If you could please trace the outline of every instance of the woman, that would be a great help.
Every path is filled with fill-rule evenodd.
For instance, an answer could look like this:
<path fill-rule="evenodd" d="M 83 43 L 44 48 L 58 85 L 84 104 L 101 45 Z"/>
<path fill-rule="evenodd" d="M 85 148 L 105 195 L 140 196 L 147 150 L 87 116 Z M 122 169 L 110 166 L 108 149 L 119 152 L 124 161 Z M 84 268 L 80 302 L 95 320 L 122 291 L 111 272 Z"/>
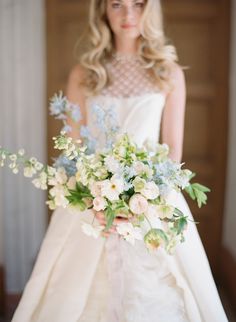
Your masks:
<path fill-rule="evenodd" d="M 115 221 L 113 227 L 103 234 L 106 238 L 94 239 L 85 235 L 81 230 L 81 218 L 93 216 L 92 210 L 84 212 L 71 213 L 59 208 L 53 215 L 30 279 L 27 284 L 22 298 L 13 318 L 15 322 L 41 321 L 82 322 L 179 322 L 190 321 L 223 322 L 227 320 L 216 289 L 205 253 L 194 224 L 190 224 L 186 236 L 186 242 L 181 244 L 174 255 L 170 256 L 160 250 L 153 254 L 149 254 L 141 243 L 131 246 L 115 234 L 116 224 L 123 219 Z M 180 162 L 182 154 L 185 104 L 185 83 L 183 71 L 176 62 L 177 58 L 174 47 L 167 45 L 163 34 L 160 4 L 158 0 L 92 0 L 90 8 L 90 30 L 88 38 L 90 49 L 80 57 L 80 64 L 74 68 L 70 74 L 67 91 L 67 96 L 69 100 L 80 105 L 85 120 L 91 131 L 96 133 L 96 126 L 92 123 L 91 105 L 95 102 L 106 108 L 112 105 L 117 113 L 121 130 L 130 133 L 138 144 L 142 144 L 146 139 L 158 140 L 161 125 L 162 140 L 170 146 L 170 157 Z M 169 197 L 169 202 L 180 208 L 187 215 L 192 216 L 183 196 L 174 191 Z M 77 129 L 78 125 L 70 121 L 73 128 L 73 136 L 77 138 L 79 134 Z M 103 213 L 96 213 L 97 219 L 100 223 L 104 223 Z"/>

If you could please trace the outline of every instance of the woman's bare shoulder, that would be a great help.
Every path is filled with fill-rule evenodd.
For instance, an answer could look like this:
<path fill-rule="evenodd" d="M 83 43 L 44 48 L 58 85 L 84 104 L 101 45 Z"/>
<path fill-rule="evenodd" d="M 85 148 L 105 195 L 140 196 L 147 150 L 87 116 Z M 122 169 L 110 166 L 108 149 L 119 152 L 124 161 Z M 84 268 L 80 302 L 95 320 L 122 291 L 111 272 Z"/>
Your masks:
<path fill-rule="evenodd" d="M 182 68 L 179 64 L 175 62 L 171 62 L 170 65 L 170 76 L 173 81 L 183 81 L 185 77 L 184 72 Z"/>
<path fill-rule="evenodd" d="M 86 71 L 85 73 L 85 69 L 81 64 L 78 64 L 74 65 L 70 71 L 69 76 L 69 81 L 72 80 L 78 81 L 80 82 L 84 79 L 85 75 Z"/>
<path fill-rule="evenodd" d="M 81 105 L 85 97 L 85 89 L 84 85 L 85 73 L 85 69 L 79 64 L 78 64 L 74 66 L 73 67 L 69 73 L 69 75 L 66 89 L 66 93 L 69 100 L 75 103 L 80 103 Z"/>

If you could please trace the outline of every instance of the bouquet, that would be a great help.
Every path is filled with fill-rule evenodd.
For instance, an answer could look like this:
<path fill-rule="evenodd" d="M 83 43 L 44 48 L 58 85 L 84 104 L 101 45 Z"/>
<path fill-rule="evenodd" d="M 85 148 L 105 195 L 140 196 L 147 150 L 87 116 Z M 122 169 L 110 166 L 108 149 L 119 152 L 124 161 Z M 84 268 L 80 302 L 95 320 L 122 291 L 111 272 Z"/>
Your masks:
<path fill-rule="evenodd" d="M 189 183 L 195 174 L 188 169 L 183 169 L 183 165 L 173 161 L 168 157 L 169 149 L 166 144 L 160 144 L 147 141 L 140 148 L 128 134 L 119 132 L 114 111 L 112 109 L 104 111 L 100 106 L 95 105 L 93 109 L 95 118 L 94 122 L 100 130 L 98 137 L 93 137 L 88 128 L 83 126 L 80 130 L 82 141 L 72 139 L 68 134 L 71 130 L 67 123 L 67 115 L 79 123 L 81 116 L 79 107 L 71 103 L 61 94 L 53 96 L 50 107 L 51 114 L 63 121 L 64 126 L 60 134 L 54 138 L 55 148 L 61 151 L 61 155 L 55 161 L 53 166 L 44 165 L 34 158 L 25 158 L 25 152 L 21 149 L 16 153 L 12 153 L 0 147 L 0 165 L 4 166 L 7 162 L 13 173 L 18 173 L 20 166 L 23 166 L 24 176 L 29 177 L 34 177 L 32 181 L 36 187 L 45 190 L 49 189 L 47 204 L 51 210 L 60 207 L 71 207 L 83 211 L 90 209 L 94 215 L 92 222 L 82 222 L 82 229 L 85 234 L 98 238 L 102 232 L 110 229 L 116 216 L 128 219 L 116 225 L 116 232 L 128 242 L 134 245 L 137 240 L 142 241 L 150 251 L 161 247 L 171 254 L 178 243 L 184 241 L 184 232 L 187 228 L 189 219 L 180 209 L 168 203 L 168 195 L 174 190 L 178 191 L 185 190 L 193 200 L 197 201 L 199 207 L 206 203 L 208 188 L 198 183 Z M 94 221 L 97 211 L 103 211 L 107 225 L 103 226 Z M 101 136 L 103 136 L 105 143 L 100 148 Z"/>

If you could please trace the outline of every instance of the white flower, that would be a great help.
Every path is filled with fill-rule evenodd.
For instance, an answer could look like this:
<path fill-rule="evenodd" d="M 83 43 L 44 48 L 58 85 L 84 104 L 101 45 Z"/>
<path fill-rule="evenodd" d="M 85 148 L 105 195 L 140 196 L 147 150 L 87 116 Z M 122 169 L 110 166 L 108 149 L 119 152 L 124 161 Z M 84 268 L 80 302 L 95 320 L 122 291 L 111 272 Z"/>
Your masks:
<path fill-rule="evenodd" d="M 129 206 L 131 211 L 135 214 L 139 215 L 145 213 L 148 208 L 148 202 L 146 198 L 140 194 L 135 194 L 130 198 L 129 202 Z"/>
<path fill-rule="evenodd" d="M 42 170 L 43 166 L 43 164 L 39 162 L 36 162 L 35 167 L 36 170 L 38 171 Z"/>
<path fill-rule="evenodd" d="M 57 169 L 54 175 L 54 177 L 50 178 L 48 181 L 49 185 L 53 185 L 52 186 L 59 184 L 65 184 L 67 181 L 67 177 L 65 169 L 62 167 L 61 167 Z"/>
<path fill-rule="evenodd" d="M 26 166 L 24 169 L 24 176 L 27 177 L 32 177 L 36 172 L 35 168 L 31 166 Z"/>
<path fill-rule="evenodd" d="M 162 219 L 166 218 L 171 219 L 173 216 L 174 211 L 175 207 L 170 205 L 158 205 L 157 208 L 157 212 L 159 217 Z"/>
<path fill-rule="evenodd" d="M 17 155 L 15 154 L 11 154 L 9 157 L 10 160 L 12 161 L 16 161 L 17 159 Z"/>
<path fill-rule="evenodd" d="M 55 205 L 59 207 L 60 206 L 64 208 L 66 208 L 68 206 L 69 202 L 67 198 L 62 195 L 57 195 L 59 196 L 56 196 L 54 200 L 55 200 Z"/>
<path fill-rule="evenodd" d="M 19 155 L 22 156 L 25 154 L 25 150 L 24 149 L 20 149 L 18 152 Z"/>
<path fill-rule="evenodd" d="M 107 204 L 106 200 L 105 199 L 105 198 L 99 196 L 97 197 L 93 200 L 93 209 L 97 211 L 100 211 L 105 209 Z"/>
<path fill-rule="evenodd" d="M 49 176 L 54 176 L 56 172 L 56 169 L 54 167 L 48 166 L 47 167 L 47 171 Z"/>
<path fill-rule="evenodd" d="M 126 155 L 126 148 L 123 146 L 119 146 L 118 151 L 118 155 L 121 157 L 125 157 Z"/>
<path fill-rule="evenodd" d="M 153 170 L 147 165 L 140 161 L 136 161 L 133 163 L 133 167 L 137 175 L 139 175 L 146 174 L 148 178 L 152 177 L 153 173 Z"/>
<path fill-rule="evenodd" d="M 48 206 L 50 210 L 52 210 L 56 209 L 56 206 L 54 200 L 49 200 L 47 201 L 46 202 L 46 203 Z"/>
<path fill-rule="evenodd" d="M 95 238 L 98 238 L 100 236 L 101 232 L 105 227 L 106 226 L 99 226 L 95 227 L 90 224 L 84 222 L 82 225 L 82 230 L 86 235 L 91 236 Z"/>
<path fill-rule="evenodd" d="M 132 183 L 134 187 L 135 192 L 139 192 L 145 187 L 146 181 L 138 176 L 136 177 L 135 178 Z"/>
<path fill-rule="evenodd" d="M 67 189 L 62 185 L 55 185 L 54 187 L 49 190 L 51 196 L 54 197 L 55 205 L 57 206 L 61 206 L 65 208 L 69 203 L 68 198 L 67 200 L 66 196 L 68 193 Z"/>
<path fill-rule="evenodd" d="M 133 167 L 135 171 L 137 174 L 138 175 L 139 175 L 143 173 L 145 169 L 145 165 L 144 163 L 140 161 L 137 161 L 133 163 Z"/>
<path fill-rule="evenodd" d="M 121 223 L 117 224 L 116 229 L 119 234 L 123 236 L 124 239 L 133 245 L 134 245 L 136 239 L 137 240 L 142 240 L 142 236 L 141 229 L 137 227 L 134 227 L 131 223 L 127 222 L 129 223 Z"/>
<path fill-rule="evenodd" d="M 192 172 L 190 170 L 186 169 L 184 169 L 184 171 L 183 169 L 178 177 L 177 175 L 177 182 L 179 186 L 180 186 L 182 190 L 183 189 L 189 185 L 190 175 L 191 177 Z"/>
<path fill-rule="evenodd" d="M 114 175 L 110 180 L 104 180 L 103 183 L 101 190 L 102 194 L 102 196 L 106 197 L 111 201 L 119 200 L 119 196 L 124 190 L 124 181 L 118 177 Z"/>
<path fill-rule="evenodd" d="M 19 169 L 16 167 L 11 171 L 15 174 L 19 173 Z"/>
<path fill-rule="evenodd" d="M 159 195 L 160 194 L 158 186 L 154 183 L 156 182 L 150 181 L 152 182 L 147 182 L 142 190 L 140 190 L 141 194 L 145 197 L 150 200 L 156 199 Z"/>
<path fill-rule="evenodd" d="M 30 160 L 29 160 L 32 165 L 35 165 L 37 161 L 38 160 L 34 157 L 31 157 Z"/>
<path fill-rule="evenodd" d="M 94 173 L 95 176 L 100 180 L 102 180 L 106 178 L 108 174 L 107 169 L 106 170 L 105 166 L 99 166 Z"/>
<path fill-rule="evenodd" d="M 67 183 L 67 185 L 68 189 L 73 190 L 77 189 L 76 188 L 76 180 L 75 176 L 71 176 L 73 177 L 70 177 Z"/>
<path fill-rule="evenodd" d="M 57 181 L 57 183 L 61 184 L 65 184 L 67 181 L 67 177 L 65 169 L 62 167 L 58 168 L 58 169 L 55 176 Z"/>
<path fill-rule="evenodd" d="M 101 196 L 101 191 L 103 183 L 103 181 L 94 181 L 96 182 L 92 182 L 90 185 L 90 190 L 91 194 L 95 197 Z"/>
<path fill-rule="evenodd" d="M 41 172 L 39 177 L 34 179 L 32 182 L 35 186 L 36 188 L 44 190 L 47 190 L 47 174 L 45 172 Z"/>
<path fill-rule="evenodd" d="M 108 171 L 112 173 L 117 173 L 119 171 L 120 167 L 120 163 L 112 156 L 110 156 L 108 155 L 105 159 L 105 165 Z"/>

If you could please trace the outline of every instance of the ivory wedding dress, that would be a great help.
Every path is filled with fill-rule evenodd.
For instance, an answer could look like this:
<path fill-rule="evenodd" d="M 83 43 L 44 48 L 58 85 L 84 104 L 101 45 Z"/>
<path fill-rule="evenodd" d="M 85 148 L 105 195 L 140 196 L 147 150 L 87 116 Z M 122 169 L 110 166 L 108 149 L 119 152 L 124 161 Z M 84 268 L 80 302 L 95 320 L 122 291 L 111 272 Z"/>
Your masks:
<path fill-rule="evenodd" d="M 94 239 L 85 235 L 81 230 L 81 220 L 87 220 L 91 222 L 91 211 L 75 212 L 60 208 L 53 213 L 50 223 L 31 276 L 26 286 L 21 300 L 13 318 L 13 322 L 188 322 L 223 322 L 227 321 L 211 272 L 207 258 L 194 223 L 189 223 L 185 242 L 177 247 L 176 253 L 172 257 L 160 249 L 153 254 L 149 253 L 143 244 L 138 240 L 134 247 L 116 235 L 106 238 Z M 132 135 L 137 144 L 141 144 L 147 139 L 158 141 L 162 114 L 165 103 L 165 95 L 158 91 L 151 76 L 142 66 L 141 62 L 137 59 L 116 58 L 106 66 L 113 79 L 112 83 L 100 95 L 87 100 L 87 122 L 92 132 L 96 133 L 90 106 L 95 102 L 105 109 L 111 106 L 116 110 L 122 130 Z M 178 207 L 192 219 L 191 213 L 185 200 L 181 193 L 173 192 L 169 195 L 169 202 Z"/>

